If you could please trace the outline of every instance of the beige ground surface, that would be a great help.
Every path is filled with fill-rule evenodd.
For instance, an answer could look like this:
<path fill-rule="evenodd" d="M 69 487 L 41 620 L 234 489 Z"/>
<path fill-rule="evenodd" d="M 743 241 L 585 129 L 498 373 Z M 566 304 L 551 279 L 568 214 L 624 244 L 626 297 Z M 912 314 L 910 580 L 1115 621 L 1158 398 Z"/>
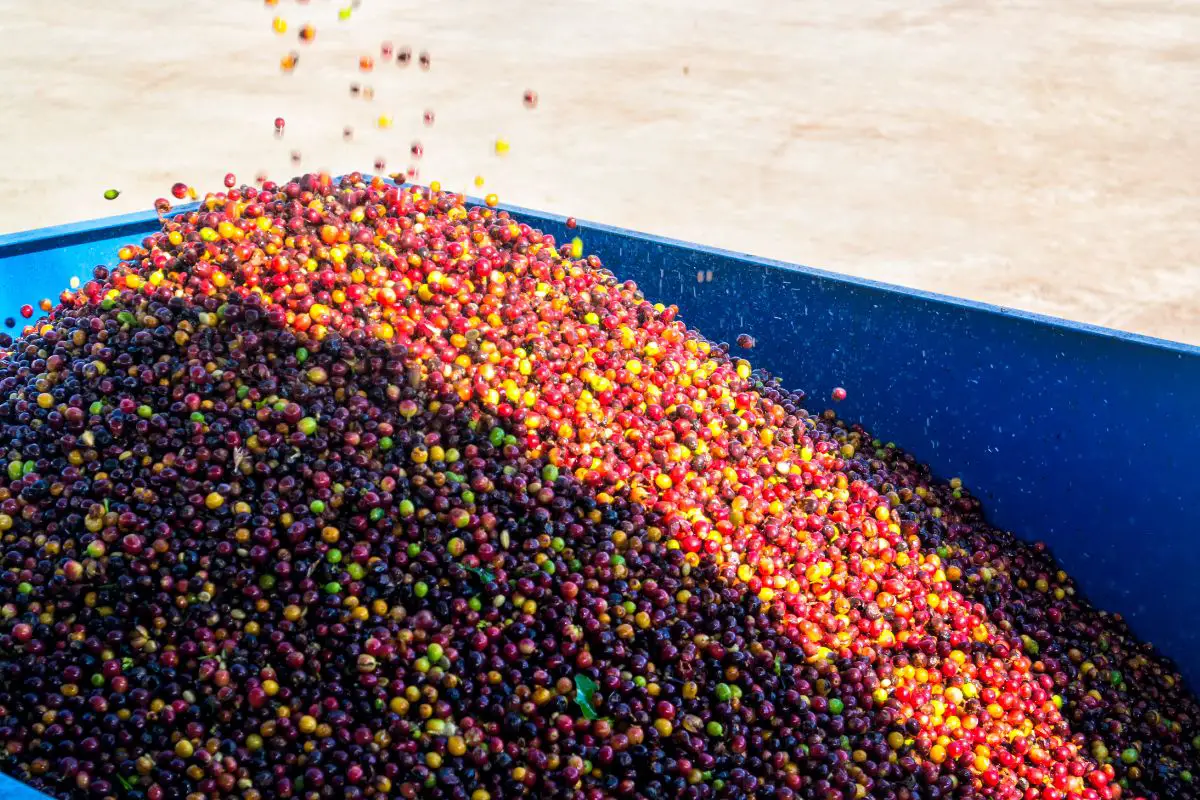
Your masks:
<path fill-rule="evenodd" d="M 278 179 L 293 173 L 289 152 L 299 150 L 305 168 L 367 169 L 379 154 L 401 169 L 413 139 L 425 144 L 421 176 L 466 190 L 477 173 L 507 201 L 747 252 L 1200 344 L 1200 5 L 1194 0 L 1046 0 L 913 2 L 796 0 L 525 0 L 365 1 L 348 22 L 337 21 L 338 0 L 181 2 L 157 0 L 0 0 L 0 232 L 146 208 L 177 179 L 214 189 L 228 169 L 247 179 L 262 168 Z M 432 53 L 430 72 L 388 64 L 362 77 L 356 60 L 386 39 Z M 296 73 L 282 76 L 277 61 L 291 48 L 302 53 Z M 294 34 L 305 20 L 317 25 L 316 42 L 301 46 Z M 352 80 L 374 86 L 373 102 L 349 97 Z M 526 87 L 540 92 L 540 108 L 528 112 L 520 100 Z M 271 136 L 275 116 L 288 119 L 282 142 Z M 503 160 L 492 151 L 497 135 L 512 142 Z M 277 13 L 292 26 L 282 37 L 270 30 Z M 375 129 L 380 114 L 395 116 L 391 131 Z M 420 122 L 426 107 L 438 115 L 431 129 Z M 124 192 L 116 202 L 101 199 L 108 187 Z M 344 125 L 357 129 L 354 142 L 343 142 Z"/>

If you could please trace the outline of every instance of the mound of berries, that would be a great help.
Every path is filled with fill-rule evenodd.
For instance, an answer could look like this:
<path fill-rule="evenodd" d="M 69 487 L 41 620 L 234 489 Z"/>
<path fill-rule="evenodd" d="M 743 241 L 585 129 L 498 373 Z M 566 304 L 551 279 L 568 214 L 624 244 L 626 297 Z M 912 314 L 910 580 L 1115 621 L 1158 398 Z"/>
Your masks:
<path fill-rule="evenodd" d="M 990 527 L 966 487 L 938 482 L 910 456 L 781 387 L 579 252 L 493 208 L 469 208 L 462 196 L 365 178 L 307 175 L 284 185 L 227 188 L 122 252 L 16 339 L 0 338 L 0 769 L 53 796 L 87 798 L 579 798 L 993 798 L 1039 800 L 1191 797 L 1200 746 L 1200 711 L 1175 668 L 1133 637 L 1119 616 L 1093 609 L 1045 550 Z"/>

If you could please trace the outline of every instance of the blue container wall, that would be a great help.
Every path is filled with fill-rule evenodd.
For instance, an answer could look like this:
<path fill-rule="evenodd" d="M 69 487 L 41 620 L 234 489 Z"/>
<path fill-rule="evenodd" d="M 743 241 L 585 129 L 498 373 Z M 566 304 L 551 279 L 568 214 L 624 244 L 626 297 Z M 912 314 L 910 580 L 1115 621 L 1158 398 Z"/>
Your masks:
<path fill-rule="evenodd" d="M 596 252 L 620 278 L 635 280 L 649 299 L 679 304 L 682 319 L 712 339 L 732 342 L 743 332 L 758 342 L 747 358 L 810 395 L 809 410 L 828 409 L 832 387 L 843 386 L 849 395 L 836 409 L 842 418 L 862 423 L 879 438 L 897 443 L 946 479 L 957 476 L 981 500 L 991 522 L 1027 540 L 1044 540 L 1096 606 L 1126 615 L 1137 634 L 1177 661 L 1194 690 L 1200 687 L 1200 627 L 1185 622 L 1200 618 L 1200 592 L 1195 591 L 1200 551 L 1191 541 L 1198 527 L 1187 521 L 1200 504 L 1197 456 L 1200 452 L 1200 348 L 1137 336 L 594 225 L 582 230 L 586 253 Z M 530 221 L 561 238 L 574 232 L 537 213 Z"/>
<path fill-rule="evenodd" d="M 635 280 L 650 299 L 680 305 L 682 319 L 712 339 L 731 341 L 744 332 L 757 338 L 749 359 L 810 394 L 812 410 L 824 409 L 833 386 L 845 386 L 849 398 L 838 406 L 839 414 L 910 451 L 946 479 L 958 475 L 983 501 L 992 521 L 1026 539 L 1046 541 L 1096 605 L 1127 615 L 1136 632 L 1176 660 L 1194 688 L 1200 685 L 1200 629 L 1185 621 L 1200 618 L 1200 593 L 1193 588 L 1200 561 L 1190 514 L 1200 507 L 1200 485 L 1194 468 L 1200 455 L 1200 349 L 938 296 L 597 225 L 566 229 L 565 218 L 514 208 L 514 215 L 564 241 L 577 234 L 620 278 Z M 57 295 L 73 275 L 86 278 L 95 264 L 114 264 L 118 247 L 157 229 L 154 214 L 139 214 L 0 238 L 0 317 L 16 314 L 21 304 Z"/>
<path fill-rule="evenodd" d="M 40 793 L 0 773 L 0 797 L 4 800 L 48 800 L 47 796 Z"/>

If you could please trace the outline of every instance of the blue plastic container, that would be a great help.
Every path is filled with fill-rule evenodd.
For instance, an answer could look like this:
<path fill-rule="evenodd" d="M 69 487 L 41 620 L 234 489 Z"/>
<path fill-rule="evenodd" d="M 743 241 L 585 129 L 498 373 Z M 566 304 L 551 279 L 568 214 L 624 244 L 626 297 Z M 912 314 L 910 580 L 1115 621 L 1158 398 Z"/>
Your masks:
<path fill-rule="evenodd" d="M 514 216 L 565 241 L 576 235 L 621 278 L 636 281 L 650 299 L 679 305 L 682 319 L 712 339 L 732 341 L 743 332 L 758 340 L 750 359 L 812 396 L 811 409 L 826 408 L 832 387 L 844 386 L 849 394 L 837 411 L 930 464 L 943 479 L 958 476 L 983 502 L 991 520 L 1023 538 L 1046 541 L 1096 605 L 1126 615 L 1137 634 L 1176 660 L 1193 687 L 1200 686 L 1200 615 L 1200 548 L 1190 544 L 1200 506 L 1200 348 L 902 288 L 589 223 L 568 231 L 563 217 L 511 207 Z M 147 212 L 0 237 L 0 318 L 17 315 L 21 305 L 57 295 L 73 277 L 87 278 L 95 264 L 114 264 L 118 247 L 157 230 L 157 216 Z M 0 797 L 24 799 L 39 795 L 0 778 Z"/>

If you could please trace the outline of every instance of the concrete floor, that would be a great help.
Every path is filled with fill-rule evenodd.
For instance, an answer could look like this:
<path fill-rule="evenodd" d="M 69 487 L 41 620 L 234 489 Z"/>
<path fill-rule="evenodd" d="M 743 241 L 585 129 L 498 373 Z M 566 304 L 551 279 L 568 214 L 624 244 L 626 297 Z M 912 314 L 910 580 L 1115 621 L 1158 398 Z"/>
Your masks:
<path fill-rule="evenodd" d="M 302 153 L 302 169 L 365 170 L 382 154 L 392 170 L 407 166 L 410 143 L 422 141 L 421 177 L 468 191 L 477 173 L 508 202 L 955 295 L 1200 344 L 1200 5 L 1193 1 L 1129 0 L 858 2 L 673 0 L 585 2 L 365 0 L 349 21 L 337 21 L 338 0 L 196 3 L 0 0 L 0 232 L 147 208 L 177 180 L 215 190 L 225 172 L 290 177 L 292 149 Z M 385 64 L 362 76 L 356 62 L 386 39 L 432 54 L 431 71 Z M 291 48 L 302 53 L 296 72 L 281 75 L 278 59 Z M 306 20 L 317 26 L 316 42 L 302 46 L 294 34 Z M 353 80 L 375 88 L 374 101 L 350 98 Z M 527 87 L 540 93 L 540 107 L 527 111 L 520 100 Z M 285 36 L 270 30 L 277 13 L 292 26 Z M 271 135 L 275 116 L 288 120 L 282 141 Z M 504 159 L 492 151 L 497 136 L 512 143 Z M 380 114 L 394 115 L 392 130 L 376 129 Z M 421 123 L 426 107 L 438 115 L 431 129 Z M 123 191 L 115 202 L 101 197 L 109 187 Z M 357 130 L 353 142 L 342 141 L 345 124 Z"/>

